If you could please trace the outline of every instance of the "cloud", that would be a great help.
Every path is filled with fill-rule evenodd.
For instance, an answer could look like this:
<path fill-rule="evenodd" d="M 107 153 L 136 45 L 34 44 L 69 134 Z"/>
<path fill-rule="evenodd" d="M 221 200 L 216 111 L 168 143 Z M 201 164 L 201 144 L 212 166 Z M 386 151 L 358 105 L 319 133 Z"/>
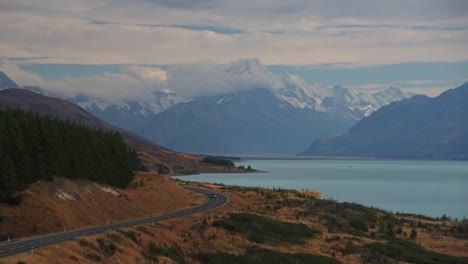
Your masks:
<path fill-rule="evenodd" d="M 150 2 L 164 6 L 172 8 L 187 9 L 191 10 L 196 9 L 200 9 L 213 8 L 217 6 L 217 1 L 213 0 L 199 0 L 195 1 L 191 0 L 147 0 Z"/>
<path fill-rule="evenodd" d="M 60 96 L 66 98 L 82 95 L 102 99 L 109 102 L 116 103 L 124 101 L 139 100 L 151 100 L 153 92 L 167 90 L 166 76 L 164 71 L 161 68 L 153 67 L 131 66 L 123 67 L 121 73 L 107 73 L 79 78 L 75 77 L 68 77 L 58 80 L 49 80 L 34 73 L 25 71 L 13 62 L 3 61 L 0 65 L 0 70 L 6 73 L 9 77 L 22 86 L 38 86 L 52 93 Z"/>
<path fill-rule="evenodd" d="M 0 24 L 9 26 L 0 27 L 0 53 L 17 58 L 30 58 L 28 62 L 47 63 L 92 64 L 161 64 L 168 65 L 210 60 L 226 62 L 245 57 L 258 57 L 266 64 L 289 65 L 332 64 L 369 65 L 409 62 L 443 62 L 468 60 L 468 53 L 464 45 L 468 42 L 468 21 L 466 14 L 468 5 L 466 1 L 387 1 L 376 5 L 374 1 L 312 1 L 304 0 L 282 1 L 278 0 L 240 1 L 215 0 L 193 1 L 173 1 L 159 0 L 137 1 L 73 1 L 43 0 L 24 2 L 5 0 L 0 3 Z"/>
<path fill-rule="evenodd" d="M 82 95 L 100 99 L 112 103 L 135 100 L 148 101 L 153 99 L 152 93 L 156 91 L 175 92 L 186 98 L 224 94 L 238 91 L 242 91 L 260 87 L 274 90 L 283 86 L 281 76 L 274 74 L 262 65 L 258 59 L 242 59 L 229 63 L 203 62 L 170 66 L 167 70 L 152 66 L 132 65 L 120 66 L 116 72 L 106 72 L 102 74 L 83 77 L 68 77 L 50 80 L 39 75 L 23 69 L 14 62 L 6 60 L 0 61 L 0 70 L 6 73 L 9 77 L 22 86 L 39 86 L 52 93 L 67 98 Z M 404 91 L 432 96 L 436 96 L 447 89 L 457 87 L 468 80 L 460 73 L 458 77 L 450 76 L 444 79 L 443 76 L 431 76 L 435 79 L 407 79 L 408 76 L 398 76 L 404 79 L 384 80 L 380 82 L 376 79 L 367 83 L 363 81 L 357 84 L 352 84 L 352 80 L 343 83 L 344 86 L 356 91 L 366 93 L 372 93 L 384 90 L 392 86 L 400 88 Z M 356 75 L 385 73 L 389 70 L 385 67 L 382 71 L 358 72 L 363 70 L 353 69 L 348 74 Z M 339 79 L 339 69 L 337 72 L 329 73 Z M 325 84 L 313 83 L 308 85 L 323 87 Z M 434 72 L 429 68 L 422 68 L 429 72 Z M 391 68 L 396 72 L 400 68 Z"/>
<path fill-rule="evenodd" d="M 276 88 L 279 84 L 276 76 L 263 67 L 257 59 L 241 59 L 228 64 L 211 63 L 209 62 L 171 66 L 167 71 L 168 81 L 168 86 L 175 91 L 185 97 L 191 98 L 199 96 L 223 94 L 238 91 L 247 90 L 260 87 L 265 88 L 272 89 Z"/>
<path fill-rule="evenodd" d="M 54 94 L 67 98 L 82 95 L 97 98 L 116 103 L 124 101 L 139 100 L 143 101 L 153 99 L 152 93 L 156 91 L 173 91 L 184 97 L 189 98 L 201 96 L 222 94 L 261 87 L 270 89 L 274 89 L 280 85 L 278 77 L 265 68 L 258 59 L 242 59 L 226 64 L 211 62 L 204 62 L 171 66 L 167 71 L 158 67 L 134 65 L 121 66 L 119 72 L 81 77 L 73 77 L 67 76 L 57 80 L 49 80 L 37 74 L 26 71 L 13 62 L 3 61 L 0 65 L 0 71 L 4 72 L 21 86 L 38 86 Z"/>
<path fill-rule="evenodd" d="M 431 97 L 435 97 L 439 95 L 443 92 L 449 89 L 455 88 L 467 81 L 466 79 L 451 79 L 449 80 L 414 80 L 396 81 L 388 83 L 372 83 L 357 85 L 353 85 L 345 86 L 351 89 L 359 92 L 368 93 L 372 93 L 384 90 L 390 87 L 397 87 L 408 93 L 423 94 Z"/>

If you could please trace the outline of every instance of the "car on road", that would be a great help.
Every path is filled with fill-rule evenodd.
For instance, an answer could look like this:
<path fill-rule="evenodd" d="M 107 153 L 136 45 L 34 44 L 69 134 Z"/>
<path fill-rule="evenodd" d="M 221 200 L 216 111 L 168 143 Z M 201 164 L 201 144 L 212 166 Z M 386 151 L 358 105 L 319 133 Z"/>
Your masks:
<path fill-rule="evenodd" d="M 210 193 L 209 198 L 215 198 L 218 196 L 214 193 Z"/>

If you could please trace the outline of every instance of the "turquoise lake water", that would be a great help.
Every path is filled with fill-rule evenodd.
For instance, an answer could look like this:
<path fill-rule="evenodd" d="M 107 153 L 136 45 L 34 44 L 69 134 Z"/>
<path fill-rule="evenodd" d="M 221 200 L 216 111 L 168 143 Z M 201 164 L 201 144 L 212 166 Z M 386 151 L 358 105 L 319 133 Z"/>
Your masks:
<path fill-rule="evenodd" d="M 329 198 L 339 201 L 355 202 L 384 209 L 389 211 L 422 214 L 434 217 L 438 217 L 444 214 L 454 218 L 468 217 L 468 162 L 446 161 L 404 161 L 360 160 L 249 160 L 235 164 L 246 166 L 250 165 L 257 170 L 266 171 L 266 173 L 218 173 L 176 177 L 184 180 L 228 184 L 226 185 L 257 186 L 269 188 L 302 189 L 312 189 L 321 191 L 324 198 Z"/>

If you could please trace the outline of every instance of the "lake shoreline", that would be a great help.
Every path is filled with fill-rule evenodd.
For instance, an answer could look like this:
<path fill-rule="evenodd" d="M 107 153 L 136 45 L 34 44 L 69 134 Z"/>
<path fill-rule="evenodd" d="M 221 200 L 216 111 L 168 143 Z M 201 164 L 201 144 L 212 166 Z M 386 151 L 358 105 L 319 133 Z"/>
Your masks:
<path fill-rule="evenodd" d="M 468 216 L 468 206 L 464 204 L 468 197 L 464 190 L 468 188 L 468 162 L 454 161 L 420 161 L 368 160 L 245 160 L 235 164 L 249 165 L 263 171 L 269 171 L 269 173 L 236 173 L 234 177 L 232 173 L 214 173 L 184 176 L 182 180 L 217 183 L 228 185 L 299 190 L 305 189 L 318 190 L 323 193 L 324 199 L 331 199 L 342 202 L 355 202 L 363 205 L 375 207 L 397 213 L 405 213 L 435 217 L 445 215 L 455 218 L 461 219 Z"/>

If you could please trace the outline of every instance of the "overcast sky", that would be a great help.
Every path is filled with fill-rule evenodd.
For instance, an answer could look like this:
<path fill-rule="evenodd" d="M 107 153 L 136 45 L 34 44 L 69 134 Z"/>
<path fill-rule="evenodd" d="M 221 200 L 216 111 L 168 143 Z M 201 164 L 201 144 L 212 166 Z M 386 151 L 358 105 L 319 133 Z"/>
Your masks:
<path fill-rule="evenodd" d="M 47 81 L 64 78 L 84 79 L 97 78 L 104 74 L 128 74 L 128 65 L 153 66 L 155 73 L 148 74 L 149 69 L 145 67 L 146 75 L 153 77 L 171 65 L 201 62 L 213 62 L 222 63 L 244 58 L 258 58 L 276 72 L 294 72 L 309 81 L 326 85 L 339 84 L 361 89 L 373 89 L 389 85 L 398 85 L 404 89 L 420 90 L 428 94 L 435 94 L 456 84 L 460 84 L 468 79 L 467 63 L 468 59 L 468 1 L 432 0 L 346 1 L 276 0 L 238 1 L 226 0 L 98 0 L 33 0 L 29 1 L 1 0 L 0 6 L 0 69 L 10 75 L 23 76 L 18 82 L 22 84 L 32 84 L 20 70 L 39 75 Z M 400 73 L 389 79 L 384 73 L 390 69 Z M 327 79 L 315 78 L 321 71 L 325 71 Z M 359 80 L 349 78 L 350 75 L 361 76 Z M 382 78 L 368 78 L 371 73 Z M 414 78 L 408 77 L 414 71 Z"/>

